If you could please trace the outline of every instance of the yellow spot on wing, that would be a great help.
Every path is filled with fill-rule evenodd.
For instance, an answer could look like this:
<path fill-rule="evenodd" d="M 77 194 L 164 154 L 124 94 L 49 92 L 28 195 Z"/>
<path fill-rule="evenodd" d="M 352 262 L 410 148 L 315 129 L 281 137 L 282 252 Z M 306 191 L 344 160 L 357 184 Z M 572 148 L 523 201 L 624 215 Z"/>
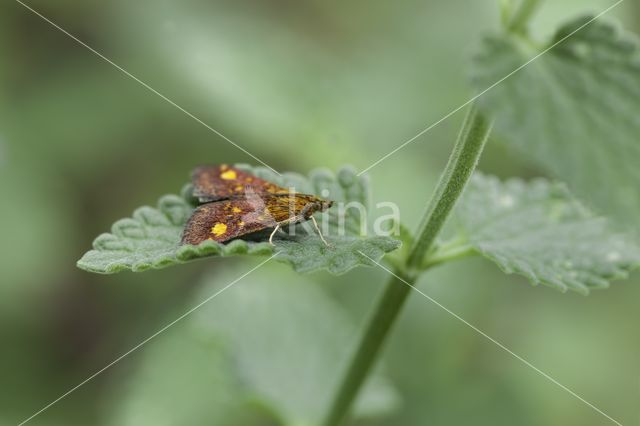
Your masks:
<path fill-rule="evenodd" d="M 211 228 L 211 232 L 216 236 L 220 236 L 226 233 L 227 229 L 227 225 L 226 225 L 222 223 L 217 223 Z"/>
<path fill-rule="evenodd" d="M 240 221 L 239 223 L 238 221 L 238 226 L 241 227 L 242 227 L 246 224 L 242 221 Z"/>
<path fill-rule="evenodd" d="M 241 209 L 237 207 L 233 207 L 232 210 L 235 213 L 240 213 L 242 210 Z"/>
<path fill-rule="evenodd" d="M 228 170 L 220 174 L 220 177 L 223 179 L 228 180 L 232 180 L 237 178 L 237 175 L 235 171 L 233 170 Z"/>

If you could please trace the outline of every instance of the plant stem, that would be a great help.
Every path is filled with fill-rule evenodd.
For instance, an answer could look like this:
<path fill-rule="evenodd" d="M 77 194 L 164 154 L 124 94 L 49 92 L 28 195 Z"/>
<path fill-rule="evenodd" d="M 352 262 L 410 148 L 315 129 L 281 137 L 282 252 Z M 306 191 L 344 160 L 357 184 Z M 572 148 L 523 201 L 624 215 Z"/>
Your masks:
<path fill-rule="evenodd" d="M 411 271 L 419 267 L 445 223 L 456 202 L 462 193 L 467 183 L 476 167 L 481 154 L 491 129 L 491 123 L 473 106 L 468 113 L 454 148 L 444 171 L 441 176 L 435 191 L 420 225 L 417 238 L 405 264 Z"/>
<path fill-rule="evenodd" d="M 338 391 L 335 395 L 329 412 L 322 425 L 327 426 L 336 426 L 342 423 L 348 413 L 351 406 L 370 370 L 388 333 L 407 297 L 411 288 L 393 276 L 379 297 L 376 306 L 368 320 L 358 343 L 357 348 L 343 377 Z M 406 277 L 407 282 L 414 282 Z"/>
<path fill-rule="evenodd" d="M 444 251 L 437 250 L 438 252 L 428 256 L 421 266 L 422 271 L 441 264 L 460 259 L 477 254 L 476 249 L 469 245 L 461 245 L 461 246 Z"/>
<path fill-rule="evenodd" d="M 505 28 L 507 28 L 512 15 L 513 3 L 514 0 L 500 0 L 500 15 L 502 26 Z"/>
<path fill-rule="evenodd" d="M 491 124 L 477 110 L 474 105 L 469 111 L 455 146 L 428 207 L 419 232 L 419 237 L 409 253 L 402 270 L 396 270 L 396 274 L 410 284 L 415 283 L 418 275 L 417 268 L 429 250 L 474 170 L 490 132 Z M 389 332 L 412 288 L 393 276 L 386 286 L 368 320 L 345 373 L 325 419 L 322 424 L 326 426 L 336 426 L 342 423 L 372 367 Z"/>
<path fill-rule="evenodd" d="M 515 12 L 511 17 L 507 26 L 508 31 L 516 33 L 521 32 L 526 29 L 527 25 L 529 21 L 540 5 L 541 0 L 522 0 L 520 5 Z"/>

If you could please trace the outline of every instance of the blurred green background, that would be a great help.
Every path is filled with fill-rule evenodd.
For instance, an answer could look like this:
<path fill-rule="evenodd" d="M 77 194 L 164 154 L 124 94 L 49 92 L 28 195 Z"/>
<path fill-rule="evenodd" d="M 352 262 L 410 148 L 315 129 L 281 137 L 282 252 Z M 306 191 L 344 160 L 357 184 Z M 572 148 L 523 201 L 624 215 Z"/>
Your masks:
<path fill-rule="evenodd" d="M 254 162 L 249 157 L 16 2 L 0 3 L 0 234 L 2 238 L 0 285 L 0 424 L 17 424 L 91 375 L 205 297 L 210 286 L 229 282 L 256 264 L 256 260 L 212 259 L 159 271 L 100 276 L 77 270 L 75 264 L 95 236 L 142 204 L 154 204 L 159 195 L 180 190 L 194 164 L 212 162 Z M 470 58 L 484 33 L 498 29 L 499 15 L 496 1 L 249 1 L 32 1 L 28 4 L 273 167 L 304 173 L 317 166 L 335 167 L 349 162 L 361 170 L 474 95 L 468 83 Z M 472 258 L 436 269 L 419 284 L 424 291 L 625 425 L 640 424 L 640 338 L 638 333 L 640 289 L 638 276 L 587 297 L 529 286 L 523 278 L 502 275 L 491 263 Z M 386 373 L 399 395 L 399 406 L 381 417 L 359 421 L 364 425 L 603 425 L 608 420 L 425 299 L 414 295 L 403 313 L 385 352 Z M 29 422 L 34 425 L 137 424 L 232 424 L 215 418 L 212 395 L 225 394 L 234 404 L 227 377 L 197 381 L 220 360 L 169 344 L 189 329 L 185 319 L 166 336 L 161 335 Z M 399 204 L 404 224 L 415 226 L 447 157 L 463 115 L 458 113 L 370 171 L 374 202 L 388 200 Z M 269 281 L 313 288 L 359 326 L 387 277 L 380 269 L 359 269 L 337 278 L 324 273 L 300 276 L 275 263 L 239 282 L 238 287 Z M 535 34 L 543 35 L 575 15 L 604 10 L 612 1 L 566 0 L 546 3 L 534 22 Z M 501 176 L 538 176 L 542 172 L 498 143 L 490 143 L 480 169 Z M 640 30 L 640 4 L 629 0 L 610 12 L 632 30 Z M 236 425 L 272 424 L 274 415 L 263 406 L 236 414 Z M 233 288 L 206 307 L 213 312 L 239 289 Z M 266 321 L 260 333 L 279 335 Z M 167 417 L 157 410 L 175 404 Z M 281 351 L 285 361 L 296 347 Z"/>

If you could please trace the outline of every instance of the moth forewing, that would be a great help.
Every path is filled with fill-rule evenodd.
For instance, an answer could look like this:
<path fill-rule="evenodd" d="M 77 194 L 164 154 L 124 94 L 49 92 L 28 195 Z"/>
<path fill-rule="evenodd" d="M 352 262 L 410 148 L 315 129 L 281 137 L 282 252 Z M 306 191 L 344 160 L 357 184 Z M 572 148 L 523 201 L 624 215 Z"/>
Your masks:
<path fill-rule="evenodd" d="M 222 165 L 210 165 L 197 167 L 192 173 L 193 196 L 199 199 L 200 202 L 209 202 L 221 200 L 243 195 L 247 188 L 254 188 L 257 193 L 278 193 L 287 192 L 287 190 L 273 183 L 257 177 L 249 173 L 223 163 Z"/>
<path fill-rule="evenodd" d="M 196 245 L 206 240 L 213 240 L 219 242 L 223 242 L 272 227 L 276 226 L 277 222 L 266 212 L 265 208 L 257 207 L 243 198 L 233 198 L 235 199 L 224 200 L 204 204 L 196 208 L 185 227 L 182 238 L 182 243 Z"/>

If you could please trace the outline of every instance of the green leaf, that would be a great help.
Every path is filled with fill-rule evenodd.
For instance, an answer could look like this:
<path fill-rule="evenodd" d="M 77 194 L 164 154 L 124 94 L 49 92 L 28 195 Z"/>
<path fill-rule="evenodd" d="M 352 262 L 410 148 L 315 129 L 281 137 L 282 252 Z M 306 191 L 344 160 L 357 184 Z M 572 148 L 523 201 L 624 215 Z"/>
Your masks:
<path fill-rule="evenodd" d="M 577 32 L 481 96 L 478 101 L 482 111 L 496 118 L 495 131 L 500 138 L 515 146 L 529 158 L 533 159 L 570 186 L 581 198 L 590 202 L 601 212 L 614 215 L 635 226 L 640 209 L 640 145 L 637 140 L 640 133 L 640 51 L 637 39 L 623 33 L 618 26 L 605 22 L 600 18 L 582 28 L 591 18 L 585 17 L 571 22 L 560 29 L 549 43 L 541 48 L 533 47 L 531 42 L 514 35 L 504 35 L 487 38 L 475 62 L 473 81 L 478 90 L 484 90 L 512 72 L 546 48 L 577 30 Z"/>
<path fill-rule="evenodd" d="M 393 222 L 391 226 L 397 226 L 399 231 L 399 237 L 402 243 L 400 248 L 385 258 L 385 261 L 395 269 L 398 270 L 403 270 L 405 261 L 409 255 L 414 242 L 413 236 L 410 230 L 406 226 L 401 223 L 397 223 Z"/>
<path fill-rule="evenodd" d="M 594 215 L 569 194 L 565 186 L 540 179 L 527 183 L 517 178 L 501 182 L 496 178 L 477 174 L 473 178 L 456 208 L 455 222 L 464 242 L 495 263 L 507 273 L 517 273 L 526 277 L 535 285 L 544 284 L 562 291 L 569 289 L 585 294 L 594 288 L 607 288 L 611 279 L 626 278 L 630 270 L 640 265 L 640 249 L 626 236 L 614 233 L 605 219 Z"/>
<path fill-rule="evenodd" d="M 114 391 L 115 397 L 110 410 L 110 424 L 121 426 L 152 425 L 156 426 L 185 424 L 190 425 L 203 424 L 237 426 L 254 425 L 276 425 L 275 421 L 267 423 L 264 419 L 272 417 L 250 400 L 247 391 L 234 371 L 234 365 L 221 343 L 199 337 L 196 333 L 180 324 L 172 328 L 145 346 L 136 370 L 125 379 L 119 382 Z"/>
<path fill-rule="evenodd" d="M 226 244 L 208 241 L 196 246 L 187 245 L 179 246 L 183 228 L 195 205 L 186 186 L 182 196 L 170 195 L 162 197 L 155 208 L 145 206 L 136 210 L 131 217 L 114 222 L 110 233 L 102 234 L 95 239 L 92 250 L 86 253 L 78 262 L 78 267 L 91 272 L 104 273 L 114 273 L 126 270 L 139 271 L 161 268 L 209 256 L 256 255 L 270 255 L 276 251 L 280 254 L 275 258 L 290 264 L 296 270 L 302 272 L 325 269 L 334 274 L 339 274 L 359 265 L 370 265 L 371 261 L 357 252 L 361 251 L 377 261 L 385 254 L 399 247 L 400 242 L 388 237 L 360 235 L 361 219 L 356 209 L 346 209 L 339 218 L 339 207 L 335 207 L 320 217 L 328 221 L 329 233 L 326 237 L 332 247 L 326 247 L 314 230 L 306 223 L 295 226 L 295 236 L 274 240 L 275 248 L 266 242 L 235 240 Z M 315 194 L 342 203 L 359 202 L 368 208 L 368 187 L 366 178 L 357 176 L 352 168 L 344 167 L 335 174 L 325 170 L 315 170 L 308 178 L 289 172 L 280 177 L 266 168 L 252 168 L 243 164 L 239 167 L 286 188 L 292 187 L 299 192 Z M 341 221 L 344 221 L 344 236 L 337 232 Z"/>
<path fill-rule="evenodd" d="M 352 349 L 353 339 L 357 334 L 355 327 L 342 309 L 313 283 L 306 282 L 297 275 L 268 268 L 243 280 L 224 292 L 224 303 L 213 301 L 202 308 L 196 315 L 198 327 L 204 336 L 215 336 L 227 344 L 243 382 L 264 405 L 272 408 L 287 425 L 313 425 L 318 423 L 328 406 L 330 397 L 337 387 L 343 364 Z M 354 414 L 358 417 L 370 417 L 389 412 L 397 407 L 398 395 L 380 374 L 373 374 L 356 405 Z M 198 299 L 205 299 L 239 274 L 229 274 L 224 276 L 215 275 L 206 280 L 207 284 Z"/>
<path fill-rule="evenodd" d="M 316 286 L 299 275 L 266 266 L 259 274 L 252 274 L 226 290 L 220 298 L 214 298 L 192 315 L 152 340 L 139 351 L 135 367 L 121 380 L 114 381 L 112 405 L 108 411 L 113 425 L 263 425 L 309 426 L 316 424 L 339 377 L 336 373 L 352 347 L 355 328 L 341 307 Z M 359 400 L 355 412 L 357 418 L 378 416 L 397 408 L 399 398 L 395 390 L 381 374 L 374 374 Z M 194 298 L 193 305 L 202 302 L 242 274 L 241 268 L 205 277 L 202 288 Z"/>
<path fill-rule="evenodd" d="M 334 274 L 341 274 L 359 265 L 376 265 L 366 257 L 362 253 L 371 258 L 379 259 L 386 253 L 395 250 L 399 245 L 397 240 L 382 236 L 376 236 L 364 238 L 351 236 L 337 237 L 326 237 L 327 242 L 332 246 L 328 247 L 316 236 L 304 236 L 292 241 L 281 240 L 277 243 L 278 259 L 290 263 L 297 272 L 308 272 L 321 269 L 325 269 Z"/>

